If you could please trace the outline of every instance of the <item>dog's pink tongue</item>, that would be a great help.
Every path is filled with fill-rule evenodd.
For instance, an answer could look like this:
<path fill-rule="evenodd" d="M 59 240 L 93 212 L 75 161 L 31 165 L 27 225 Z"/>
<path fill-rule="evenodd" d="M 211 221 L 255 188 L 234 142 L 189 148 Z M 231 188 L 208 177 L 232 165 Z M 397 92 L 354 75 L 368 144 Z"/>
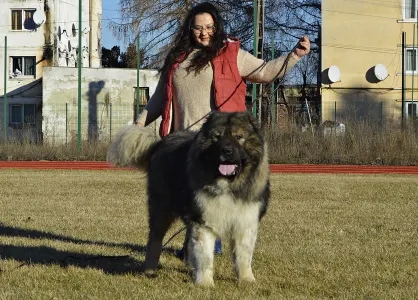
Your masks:
<path fill-rule="evenodd" d="M 236 165 L 230 165 L 222 164 L 219 166 L 219 170 L 221 174 L 227 176 L 233 174 L 233 173 L 235 170 Z"/>

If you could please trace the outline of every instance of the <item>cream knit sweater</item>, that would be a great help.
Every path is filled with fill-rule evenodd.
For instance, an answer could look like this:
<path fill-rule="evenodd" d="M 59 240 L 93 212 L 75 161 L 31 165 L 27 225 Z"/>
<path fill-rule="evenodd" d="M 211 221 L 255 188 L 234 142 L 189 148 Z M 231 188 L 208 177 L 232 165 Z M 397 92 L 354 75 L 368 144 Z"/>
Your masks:
<path fill-rule="evenodd" d="M 198 130 L 209 112 L 213 110 L 214 106 L 214 95 L 212 86 L 213 82 L 213 71 L 210 64 L 197 74 L 193 71 L 187 73 L 186 69 L 196 51 L 190 54 L 185 61 L 179 64 L 173 75 L 173 97 L 172 122 L 174 122 L 174 130 Z M 237 56 L 238 69 L 240 74 L 243 79 L 254 83 L 270 83 L 281 69 L 286 58 L 285 56 L 266 62 L 241 49 L 240 49 Z M 160 76 L 155 92 L 151 97 L 143 112 L 139 115 L 138 122 L 147 125 L 158 118 L 161 114 L 164 102 L 164 82 Z M 298 62 L 299 58 L 292 52 L 286 69 L 286 74 Z M 279 78 L 284 77 L 281 73 Z"/>

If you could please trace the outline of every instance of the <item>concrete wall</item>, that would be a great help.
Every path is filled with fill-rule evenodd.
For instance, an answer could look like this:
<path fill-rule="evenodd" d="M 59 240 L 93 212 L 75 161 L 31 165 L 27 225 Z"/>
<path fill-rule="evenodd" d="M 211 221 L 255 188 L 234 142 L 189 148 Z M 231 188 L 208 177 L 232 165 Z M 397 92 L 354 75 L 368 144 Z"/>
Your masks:
<path fill-rule="evenodd" d="M 136 76 L 136 69 L 100 69 L 82 68 L 82 89 L 81 112 L 82 140 L 110 139 L 120 127 L 132 123 L 134 119 Z M 43 105 L 42 110 L 43 114 L 42 129 L 44 142 L 57 143 L 65 143 L 77 141 L 78 123 L 78 103 L 77 68 L 53 67 L 46 67 L 44 71 L 43 84 Z M 148 87 L 150 95 L 154 93 L 158 80 L 158 73 L 154 70 L 140 70 L 140 87 Z"/>
<path fill-rule="evenodd" d="M 334 0 L 322 0 L 322 9 L 322 120 L 330 120 L 343 121 L 348 118 L 363 119 L 369 117 L 386 120 L 400 120 L 402 112 L 401 94 L 402 52 L 402 31 L 407 31 L 407 45 L 412 46 L 413 42 L 412 30 L 416 20 L 404 20 L 402 10 L 405 1 L 399 0 L 390 1 L 394 5 L 381 5 L 377 2 Z M 373 67 L 378 64 L 384 64 L 388 71 L 389 77 L 382 81 L 378 81 L 374 74 Z M 336 65 L 341 71 L 341 81 L 334 83 L 329 82 L 327 72 L 332 65 Z M 409 90 L 412 85 L 412 77 L 408 75 L 406 80 Z M 411 89 L 406 92 L 406 99 L 412 99 Z M 415 78 L 413 86 L 418 87 L 418 82 Z M 417 90 L 414 97 L 418 96 Z"/>

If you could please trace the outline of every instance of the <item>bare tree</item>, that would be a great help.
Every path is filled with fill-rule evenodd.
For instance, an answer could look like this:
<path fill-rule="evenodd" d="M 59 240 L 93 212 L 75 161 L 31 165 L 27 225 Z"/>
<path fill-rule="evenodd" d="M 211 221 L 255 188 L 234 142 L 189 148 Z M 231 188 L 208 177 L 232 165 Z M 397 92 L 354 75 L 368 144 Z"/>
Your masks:
<path fill-rule="evenodd" d="M 134 43 L 139 34 L 143 56 L 142 66 L 156 68 L 160 67 L 171 45 L 172 40 L 188 11 L 193 6 L 204 1 L 200 0 L 120 0 L 120 7 L 122 14 L 122 23 L 113 22 L 109 25 L 116 37 L 129 43 Z M 319 38 L 321 15 L 321 0 L 265 0 L 265 23 L 264 58 L 271 59 L 271 49 L 273 42 L 276 52 L 276 56 L 290 51 L 302 35 L 308 35 L 312 42 L 312 53 L 309 59 L 311 65 L 308 69 L 312 74 L 316 74 L 319 67 Z M 251 52 L 253 47 L 253 1 L 243 0 L 213 0 L 212 3 L 218 6 L 225 21 L 226 31 L 229 35 L 240 38 L 243 48 Z M 301 68 L 294 68 L 291 75 L 286 80 L 296 84 L 302 84 L 306 81 Z"/>
<path fill-rule="evenodd" d="M 188 11 L 198 1 L 188 0 L 162 0 L 158 1 L 148 0 L 120 0 L 120 6 L 122 17 L 122 23 L 111 22 L 109 25 L 116 37 L 130 43 L 134 42 L 139 35 L 142 43 L 141 48 L 146 55 L 146 60 L 149 64 L 144 67 L 156 67 L 160 65 L 168 50 L 173 37 L 181 24 L 181 20 L 184 18 Z"/>

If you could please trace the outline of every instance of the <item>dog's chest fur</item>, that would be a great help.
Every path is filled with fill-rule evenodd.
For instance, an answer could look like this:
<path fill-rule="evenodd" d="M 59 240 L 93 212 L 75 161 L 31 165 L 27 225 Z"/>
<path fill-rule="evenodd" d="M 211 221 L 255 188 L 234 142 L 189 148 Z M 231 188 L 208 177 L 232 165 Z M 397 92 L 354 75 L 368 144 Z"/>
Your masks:
<path fill-rule="evenodd" d="M 220 183 L 219 187 L 225 187 L 216 196 L 210 195 L 203 191 L 197 192 L 195 199 L 199 208 L 201 211 L 202 218 L 204 225 L 208 227 L 217 235 L 222 236 L 229 235 L 232 231 L 241 229 L 242 228 L 247 228 L 249 224 L 258 224 L 260 211 L 261 207 L 261 203 L 257 201 L 245 201 L 242 199 L 237 199 L 228 191 L 227 186 Z"/>

